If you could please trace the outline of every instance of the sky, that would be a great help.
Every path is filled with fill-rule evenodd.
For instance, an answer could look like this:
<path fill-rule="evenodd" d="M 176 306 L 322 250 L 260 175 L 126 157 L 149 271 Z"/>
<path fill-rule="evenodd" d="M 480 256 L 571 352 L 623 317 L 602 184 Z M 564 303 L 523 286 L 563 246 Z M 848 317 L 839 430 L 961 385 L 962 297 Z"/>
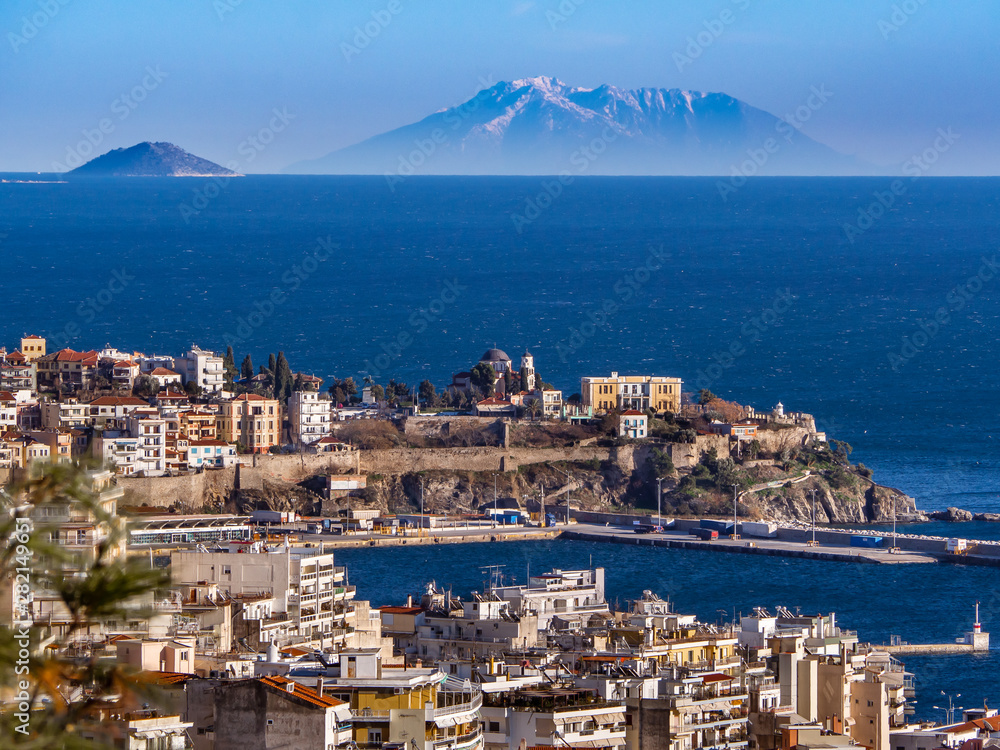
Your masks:
<path fill-rule="evenodd" d="M 54 0 L 2 0 L 0 14 L 0 171 L 56 171 L 109 150 L 147 140 L 167 140 L 203 157 L 246 173 L 276 172 L 292 163 L 317 157 L 469 99 L 486 84 L 547 74 L 575 86 L 657 87 L 724 92 L 778 116 L 809 115 L 798 123 L 807 135 L 842 152 L 885 167 L 897 167 L 934 146 L 940 128 L 955 135 L 954 146 L 926 171 L 932 175 L 995 175 L 1000 173 L 1000 100 L 996 78 L 1000 63 L 1000 3 L 943 0 L 715 0 L 699 2 L 580 0 L 521 0 L 489 2 L 458 0 Z M 805 107 L 814 86 L 830 93 L 820 108 Z"/>

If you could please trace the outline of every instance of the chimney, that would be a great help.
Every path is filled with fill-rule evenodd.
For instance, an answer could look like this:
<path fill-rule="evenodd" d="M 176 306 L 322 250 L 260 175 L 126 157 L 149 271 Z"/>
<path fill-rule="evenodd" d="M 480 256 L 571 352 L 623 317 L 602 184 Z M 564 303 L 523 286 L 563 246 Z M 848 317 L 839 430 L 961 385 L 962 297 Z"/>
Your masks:
<path fill-rule="evenodd" d="M 408 595 L 407 598 L 407 602 L 406 606 L 408 607 L 412 607 L 413 605 L 413 600 L 412 595 Z"/>
<path fill-rule="evenodd" d="M 321 698 L 324 694 L 324 685 L 322 675 L 317 680 L 317 684 L 316 691 Z"/>

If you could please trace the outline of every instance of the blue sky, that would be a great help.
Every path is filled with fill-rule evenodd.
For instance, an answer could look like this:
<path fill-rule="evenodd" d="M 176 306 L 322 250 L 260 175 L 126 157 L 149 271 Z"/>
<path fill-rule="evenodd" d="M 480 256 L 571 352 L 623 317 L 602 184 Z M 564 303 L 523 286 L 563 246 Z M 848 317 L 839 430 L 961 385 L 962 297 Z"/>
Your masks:
<path fill-rule="evenodd" d="M 89 133 L 98 153 L 144 140 L 169 140 L 199 155 L 250 173 L 275 171 L 302 159 L 313 158 L 469 99 L 486 82 L 548 74 L 577 86 L 659 87 L 722 91 L 782 117 L 806 102 L 811 86 L 825 86 L 833 95 L 801 125 L 806 134 L 837 149 L 885 166 L 898 165 L 932 145 L 938 128 L 950 128 L 960 139 L 929 174 L 999 174 L 1000 106 L 995 72 L 1000 69 L 1000 3 L 931 0 L 844 0 L 834 3 L 793 0 L 715 0 L 708 2 L 612 2 L 605 0 L 517 0 L 491 3 L 462 0 L 390 0 L 371 2 L 330 0 L 4 0 L 0 7 L 0 171 L 48 171 L 88 149 L 79 145 Z M 275 123 L 275 110 L 287 113 L 287 124 L 259 149 L 246 140 Z"/>

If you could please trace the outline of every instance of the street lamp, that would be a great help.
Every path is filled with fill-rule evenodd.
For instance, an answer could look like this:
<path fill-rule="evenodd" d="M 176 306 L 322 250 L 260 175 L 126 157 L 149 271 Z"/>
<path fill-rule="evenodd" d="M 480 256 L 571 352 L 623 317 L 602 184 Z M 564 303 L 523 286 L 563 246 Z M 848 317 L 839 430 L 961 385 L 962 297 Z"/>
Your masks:
<path fill-rule="evenodd" d="M 955 706 L 954 703 L 953 698 L 957 698 L 962 697 L 960 693 L 956 694 L 953 696 L 946 694 L 943 690 L 940 695 L 948 697 L 948 706 L 946 707 L 933 706 L 933 709 L 945 711 L 948 719 L 948 725 L 951 725 L 954 721 L 954 712 L 963 710 L 963 708 L 959 706 Z"/>
<path fill-rule="evenodd" d="M 663 477 L 657 477 L 657 526 L 662 529 L 661 507 L 662 491 L 661 487 L 662 483 Z"/>
<path fill-rule="evenodd" d="M 817 546 L 816 537 L 816 502 L 815 498 L 816 490 L 814 487 L 811 491 L 812 501 L 812 539 L 809 546 Z"/>

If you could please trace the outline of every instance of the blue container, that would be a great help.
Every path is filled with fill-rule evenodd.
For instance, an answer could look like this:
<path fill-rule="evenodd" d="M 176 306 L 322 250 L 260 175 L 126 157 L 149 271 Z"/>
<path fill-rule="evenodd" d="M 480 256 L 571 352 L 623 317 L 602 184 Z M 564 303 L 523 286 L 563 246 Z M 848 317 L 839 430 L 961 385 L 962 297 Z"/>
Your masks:
<path fill-rule="evenodd" d="M 878 548 L 882 547 L 883 539 L 882 537 L 872 536 L 858 536 L 856 535 L 851 537 L 851 541 L 850 543 L 852 547 L 869 548 Z"/>

